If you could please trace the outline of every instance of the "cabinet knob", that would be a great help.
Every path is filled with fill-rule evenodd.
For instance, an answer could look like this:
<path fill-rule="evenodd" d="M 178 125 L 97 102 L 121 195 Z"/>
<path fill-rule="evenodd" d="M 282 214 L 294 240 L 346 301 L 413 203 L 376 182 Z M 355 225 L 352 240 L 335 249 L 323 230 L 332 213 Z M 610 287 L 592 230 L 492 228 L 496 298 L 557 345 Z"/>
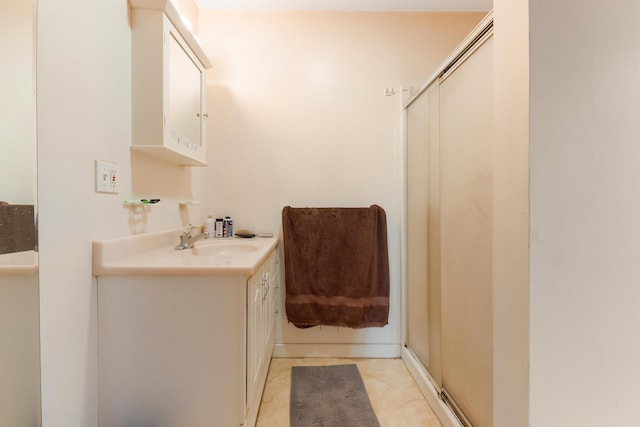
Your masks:
<path fill-rule="evenodd" d="M 195 114 L 198 116 L 196 117 L 201 117 L 201 116 L 205 118 L 208 118 L 208 113 L 203 113 L 202 115 L 199 113 Z"/>

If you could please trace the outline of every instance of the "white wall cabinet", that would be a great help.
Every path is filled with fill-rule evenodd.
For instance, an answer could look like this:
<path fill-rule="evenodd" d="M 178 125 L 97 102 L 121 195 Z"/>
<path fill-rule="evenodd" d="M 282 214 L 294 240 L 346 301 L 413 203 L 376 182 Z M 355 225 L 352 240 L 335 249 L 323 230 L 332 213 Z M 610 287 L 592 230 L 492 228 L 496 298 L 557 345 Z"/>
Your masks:
<path fill-rule="evenodd" d="M 104 427 L 152 425 L 156 427 L 188 426 L 193 427 L 254 427 L 273 349 L 275 297 L 278 284 L 275 247 L 251 277 L 237 276 L 98 276 L 99 418 L 99 426 Z"/>
<path fill-rule="evenodd" d="M 205 94 L 205 71 L 211 64 L 196 39 L 182 22 L 178 13 L 168 1 L 129 0 L 132 7 L 132 149 L 142 151 L 180 165 L 206 166 L 205 121 L 207 116 Z"/>

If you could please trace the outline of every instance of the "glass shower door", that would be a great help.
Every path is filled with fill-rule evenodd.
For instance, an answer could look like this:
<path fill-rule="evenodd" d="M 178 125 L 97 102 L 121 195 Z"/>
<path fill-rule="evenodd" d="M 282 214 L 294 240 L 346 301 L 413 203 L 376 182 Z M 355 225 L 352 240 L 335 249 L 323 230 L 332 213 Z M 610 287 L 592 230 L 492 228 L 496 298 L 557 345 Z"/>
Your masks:
<path fill-rule="evenodd" d="M 492 210 L 493 154 L 492 150 L 493 138 L 493 65 L 492 37 L 477 47 L 440 85 L 440 156 L 441 260 L 441 271 L 442 386 L 449 399 L 453 401 L 474 427 L 491 427 L 493 423 L 493 315 L 492 311 L 493 259 L 493 215 Z"/>
<path fill-rule="evenodd" d="M 407 345 L 427 370 L 438 387 L 442 387 L 440 280 L 440 246 L 439 165 L 439 86 L 436 80 L 406 108 L 407 120 L 406 163 L 407 173 Z"/>

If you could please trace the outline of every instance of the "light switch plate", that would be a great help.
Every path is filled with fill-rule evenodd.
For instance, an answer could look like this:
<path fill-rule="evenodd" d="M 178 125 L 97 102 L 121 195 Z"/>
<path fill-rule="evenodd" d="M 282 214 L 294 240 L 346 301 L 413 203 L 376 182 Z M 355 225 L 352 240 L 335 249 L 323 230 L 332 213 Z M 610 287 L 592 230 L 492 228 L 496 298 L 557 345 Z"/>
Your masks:
<path fill-rule="evenodd" d="M 96 192 L 101 193 L 118 193 L 118 171 L 119 167 L 116 163 L 104 161 L 96 160 L 95 164 L 96 168 Z"/>

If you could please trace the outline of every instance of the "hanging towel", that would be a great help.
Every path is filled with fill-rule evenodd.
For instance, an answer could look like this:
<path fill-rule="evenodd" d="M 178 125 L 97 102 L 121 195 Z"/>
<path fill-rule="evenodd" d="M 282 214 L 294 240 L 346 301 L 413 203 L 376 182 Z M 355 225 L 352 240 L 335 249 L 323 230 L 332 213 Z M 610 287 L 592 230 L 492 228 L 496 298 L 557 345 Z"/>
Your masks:
<path fill-rule="evenodd" d="M 282 211 L 284 246 L 286 301 L 286 311 L 289 322 L 300 328 L 322 325 L 340 326 L 353 328 L 382 327 L 388 323 L 390 283 L 388 257 L 386 215 L 381 207 L 373 205 L 368 208 L 293 208 L 287 205 Z"/>
<path fill-rule="evenodd" d="M 34 205 L 14 205 L 4 202 L 0 202 L 0 254 L 34 250 L 37 245 L 34 221 Z"/>

